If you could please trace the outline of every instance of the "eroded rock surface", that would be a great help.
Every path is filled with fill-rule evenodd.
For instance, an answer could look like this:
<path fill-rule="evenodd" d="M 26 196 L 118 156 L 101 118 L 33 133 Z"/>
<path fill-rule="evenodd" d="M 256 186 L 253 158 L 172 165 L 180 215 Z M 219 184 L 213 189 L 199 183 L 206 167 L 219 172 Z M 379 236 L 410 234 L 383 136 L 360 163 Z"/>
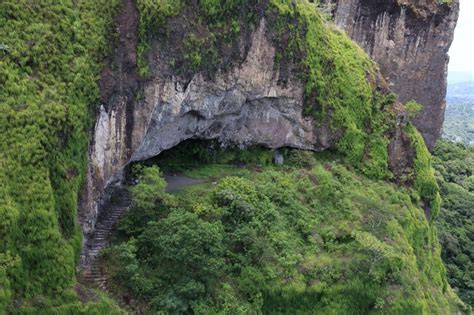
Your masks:
<path fill-rule="evenodd" d="M 113 66 L 105 69 L 100 82 L 103 105 L 98 113 L 89 151 L 89 167 L 80 207 L 80 221 L 85 235 L 93 231 L 100 205 L 107 202 L 107 188 L 120 181 L 125 166 L 131 162 L 149 159 L 189 138 L 216 139 L 224 143 L 240 144 L 244 146 L 261 145 L 271 148 L 292 147 L 318 151 L 333 147 L 344 131 L 331 129 L 323 123 L 316 124 L 303 114 L 304 83 L 293 76 L 281 75 L 275 63 L 275 50 L 268 35 L 264 19 L 246 35 L 238 48 L 240 55 L 239 63 L 216 74 L 211 78 L 200 73 L 186 78 L 174 76 L 169 64 L 160 55 L 164 50 L 159 41 L 152 43 L 148 59 L 151 76 L 142 82 L 137 75 L 137 13 L 132 0 L 124 0 L 124 8 L 117 18 L 119 40 L 114 55 Z M 335 20 L 380 64 L 382 72 L 404 101 L 416 98 L 425 108 L 416 122 L 430 145 L 438 138 L 443 118 L 447 55 L 457 15 L 457 1 L 450 5 L 438 5 L 427 0 L 412 6 L 400 0 L 369 1 L 355 0 L 339 0 L 334 8 Z M 389 152 L 390 168 L 396 176 L 402 177 L 412 157 L 409 139 L 400 131 L 406 123 L 402 109 L 397 115 L 400 120 L 390 139 Z M 385 84 L 374 83 L 380 88 L 387 89 Z"/>
<path fill-rule="evenodd" d="M 140 115 L 149 119 L 146 123 L 147 128 L 132 155 L 132 161 L 150 158 L 188 138 L 217 139 L 221 142 L 229 142 L 245 145 L 262 145 L 272 148 L 287 146 L 309 149 L 324 149 L 330 146 L 330 136 L 324 128 L 315 129 L 312 120 L 302 116 L 303 96 L 303 83 L 294 80 L 283 86 L 277 84 L 279 74 L 274 69 L 274 58 L 275 50 L 265 36 L 265 22 L 262 18 L 259 29 L 254 33 L 250 50 L 244 63 L 229 72 L 219 73 L 214 80 L 207 79 L 201 74 L 195 75 L 185 88 L 175 78 L 158 75 L 144 87 L 145 95 L 144 105 L 152 115 Z"/>
<path fill-rule="evenodd" d="M 127 163 L 151 158 L 189 138 L 216 139 L 223 143 L 240 144 L 244 146 L 261 145 L 271 148 L 276 148 L 288 146 L 302 149 L 323 150 L 332 146 L 341 134 L 322 124 L 316 127 L 312 119 L 303 116 L 303 83 L 296 80 L 289 80 L 285 86 L 278 84 L 279 74 L 274 64 L 275 49 L 265 34 L 266 28 L 263 18 L 252 36 L 250 48 L 243 64 L 229 71 L 218 73 L 214 79 L 209 79 L 200 74 L 195 75 L 185 87 L 178 78 L 168 75 L 167 65 L 156 63 L 152 68 L 153 77 L 142 85 L 143 95 L 135 96 L 134 109 L 130 116 L 127 112 L 128 96 L 119 90 L 107 106 L 101 107 L 94 130 L 93 141 L 90 150 L 90 165 L 87 179 L 89 188 L 84 193 L 81 218 L 83 229 L 86 234 L 93 229 L 98 208 L 103 199 L 105 188 L 121 178 L 122 172 Z M 130 131 L 126 126 L 133 126 Z"/>
<path fill-rule="evenodd" d="M 390 88 L 399 95 L 401 102 L 415 100 L 423 105 L 423 110 L 413 122 L 423 135 L 429 148 L 433 148 L 437 139 L 441 136 L 441 131 L 444 118 L 447 81 L 448 51 L 452 42 L 459 11 L 459 0 L 443 1 L 427 0 L 327 0 L 324 3 L 332 5 L 329 9 L 334 16 L 335 23 L 346 31 L 351 38 L 360 44 L 363 49 L 380 65 L 380 71 L 390 84 Z"/>

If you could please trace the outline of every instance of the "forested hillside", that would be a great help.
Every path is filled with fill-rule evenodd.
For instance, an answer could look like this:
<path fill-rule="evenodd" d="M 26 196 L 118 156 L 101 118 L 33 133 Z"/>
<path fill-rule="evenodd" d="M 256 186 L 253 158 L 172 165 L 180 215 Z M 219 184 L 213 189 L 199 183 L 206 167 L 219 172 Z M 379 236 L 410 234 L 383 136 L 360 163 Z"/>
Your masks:
<path fill-rule="evenodd" d="M 116 237 L 116 245 L 107 252 L 110 287 L 117 297 L 126 297 L 131 311 L 178 313 L 193 312 L 207 314 L 249 313 L 282 314 L 292 311 L 303 314 L 356 314 L 377 313 L 406 314 L 445 314 L 457 312 L 456 299 L 446 281 L 435 228 L 426 221 L 423 209 L 416 205 L 419 196 L 416 191 L 380 181 L 371 180 L 347 168 L 337 155 L 318 154 L 295 150 L 284 150 L 285 166 L 272 166 L 273 152 L 264 149 L 234 150 L 217 150 L 202 144 L 198 147 L 187 145 L 148 163 L 164 167 L 167 172 L 179 171 L 201 179 L 201 183 L 172 194 L 164 193 L 165 184 L 156 166 L 140 169 L 139 184 L 131 188 L 134 198 L 132 209 L 121 220 Z M 231 165 L 248 165 L 243 168 Z"/>
<path fill-rule="evenodd" d="M 447 103 L 444 126 L 443 127 L 443 138 L 452 141 L 463 143 L 468 146 L 474 147 L 474 82 L 461 82 L 463 83 L 450 84 L 448 88 Z"/>
<path fill-rule="evenodd" d="M 449 285 L 456 287 L 466 302 L 472 303 L 468 208 L 472 192 L 472 168 L 467 150 L 442 144 L 437 152 L 438 183 L 424 139 L 411 122 L 422 107 L 414 101 L 401 104 L 373 61 L 310 0 L 112 0 L 13 0 L 0 1 L 0 314 L 118 314 L 122 313 L 271 314 L 356 314 L 379 313 L 404 314 L 445 314 L 469 311 Z M 94 193 L 96 208 L 81 209 L 93 230 L 100 211 L 113 203 L 114 183 L 133 194 L 130 209 L 115 226 L 114 244 L 105 251 L 106 284 L 102 291 L 82 281 L 78 265 L 85 238 L 91 236 L 78 222 L 78 205 L 86 190 Z M 192 186 L 167 193 L 160 169 L 172 174 L 181 173 L 195 180 Z M 440 190 L 446 197 L 439 225 L 445 249 L 440 248 L 436 226 L 441 205 Z M 244 139 L 231 137 L 228 126 L 250 131 Z M 155 135 L 144 134 L 161 123 L 164 115 L 171 123 Z M 198 122 L 175 130 L 184 116 Z M 253 71 L 238 73 L 249 57 Z M 259 80 L 266 82 L 256 94 L 249 92 Z M 157 154 L 135 154 L 154 146 L 158 146 Z M 227 90 L 225 83 L 240 75 L 240 80 Z M 450 149 L 460 161 L 451 166 Z M 278 132 L 284 135 L 280 143 L 271 142 Z M 227 125 L 213 119 L 228 115 Z M 261 76 L 259 64 L 271 65 Z M 232 107 L 242 100 L 242 114 Z M 442 253 L 448 265 L 449 279 L 441 259 Z M 106 178 L 104 168 L 117 167 Z M 180 110 L 204 104 L 181 115 Z M 263 110 L 252 115 L 249 108 Z M 212 144 L 195 139 L 216 140 Z M 218 93 L 232 94 L 229 99 Z"/>
<path fill-rule="evenodd" d="M 463 145 L 443 141 L 438 143 L 434 156 L 433 164 L 436 170 L 437 178 L 440 185 L 443 201 L 439 218 L 436 223 L 439 230 L 439 236 L 442 246 L 442 257 L 447 267 L 449 283 L 458 291 L 461 298 L 467 303 L 474 307 L 474 251 L 474 224 L 473 220 L 474 216 L 474 149 L 464 147 Z"/>

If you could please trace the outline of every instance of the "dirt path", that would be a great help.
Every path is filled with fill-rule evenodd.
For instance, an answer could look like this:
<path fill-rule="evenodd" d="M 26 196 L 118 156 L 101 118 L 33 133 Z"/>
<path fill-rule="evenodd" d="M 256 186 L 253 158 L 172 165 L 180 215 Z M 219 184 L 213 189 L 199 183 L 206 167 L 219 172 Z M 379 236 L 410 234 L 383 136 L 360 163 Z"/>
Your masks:
<path fill-rule="evenodd" d="M 172 192 L 180 189 L 186 187 L 199 184 L 206 182 L 205 180 L 201 179 L 196 179 L 180 174 L 164 174 L 163 177 L 166 181 L 167 185 L 165 189 L 166 192 Z"/>

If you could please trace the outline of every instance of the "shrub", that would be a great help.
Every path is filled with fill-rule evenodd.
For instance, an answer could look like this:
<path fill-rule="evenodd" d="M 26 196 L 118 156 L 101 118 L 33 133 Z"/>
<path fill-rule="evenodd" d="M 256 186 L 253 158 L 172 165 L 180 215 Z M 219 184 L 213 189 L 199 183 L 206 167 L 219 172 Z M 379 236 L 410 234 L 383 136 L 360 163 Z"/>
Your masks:
<path fill-rule="evenodd" d="M 431 165 L 431 155 L 428 150 L 421 135 L 413 125 L 408 125 L 406 130 L 411 139 L 412 145 L 415 149 L 416 153 L 415 161 L 415 188 L 418 192 L 422 200 L 430 210 L 430 215 L 429 219 L 432 221 L 438 216 L 441 203 L 441 198 L 439 192 L 439 187 L 436 181 L 434 171 Z"/>
<path fill-rule="evenodd" d="M 168 312 L 188 312 L 196 301 L 207 295 L 222 274 L 222 269 L 224 262 L 222 255 L 223 250 L 222 243 L 222 227 L 217 223 L 209 223 L 202 220 L 195 214 L 178 210 L 173 210 L 166 219 L 148 224 L 147 228 L 141 235 L 138 242 L 139 256 L 157 273 L 153 276 L 159 280 L 155 289 L 152 303 L 154 308 L 164 310 Z"/>
<path fill-rule="evenodd" d="M 156 207 L 158 201 L 162 200 L 166 197 L 165 190 L 167 184 L 165 180 L 161 176 L 160 169 L 156 166 L 144 168 L 142 173 L 139 177 L 138 184 L 132 187 L 131 190 L 133 197 L 134 206 L 142 210 L 145 210 Z"/>
<path fill-rule="evenodd" d="M 421 105 L 415 101 L 412 100 L 405 104 L 405 107 L 407 111 L 409 119 L 412 120 L 420 113 L 422 109 L 422 105 Z"/>

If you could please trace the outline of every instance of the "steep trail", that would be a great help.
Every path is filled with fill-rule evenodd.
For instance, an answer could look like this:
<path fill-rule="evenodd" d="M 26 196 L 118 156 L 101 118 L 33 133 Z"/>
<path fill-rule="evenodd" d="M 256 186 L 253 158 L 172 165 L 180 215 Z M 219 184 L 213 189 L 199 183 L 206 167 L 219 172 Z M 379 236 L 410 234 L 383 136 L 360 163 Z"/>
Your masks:
<path fill-rule="evenodd" d="M 101 258 L 102 252 L 110 243 L 110 238 L 118 221 L 131 205 L 131 196 L 126 187 L 119 187 L 112 195 L 111 200 L 107 206 L 102 210 L 97 220 L 97 223 L 94 231 L 86 240 L 81 256 L 79 268 L 80 270 L 79 280 L 84 286 L 89 287 L 98 288 L 104 290 L 106 289 L 106 277 L 103 262 Z M 200 184 L 206 181 L 192 178 L 179 174 L 174 175 L 165 175 L 163 176 L 167 183 L 166 192 L 172 192 L 182 188 Z"/>
<path fill-rule="evenodd" d="M 97 223 L 94 232 L 87 238 L 81 255 L 80 266 L 81 273 L 79 278 L 80 282 L 86 286 L 104 289 L 106 288 L 106 279 L 101 258 L 102 250 L 106 248 L 109 244 L 111 235 L 116 224 L 124 212 L 130 207 L 131 201 L 131 197 L 126 188 L 119 188 L 113 195 L 110 202 L 106 208 L 102 210 L 97 220 Z"/>

